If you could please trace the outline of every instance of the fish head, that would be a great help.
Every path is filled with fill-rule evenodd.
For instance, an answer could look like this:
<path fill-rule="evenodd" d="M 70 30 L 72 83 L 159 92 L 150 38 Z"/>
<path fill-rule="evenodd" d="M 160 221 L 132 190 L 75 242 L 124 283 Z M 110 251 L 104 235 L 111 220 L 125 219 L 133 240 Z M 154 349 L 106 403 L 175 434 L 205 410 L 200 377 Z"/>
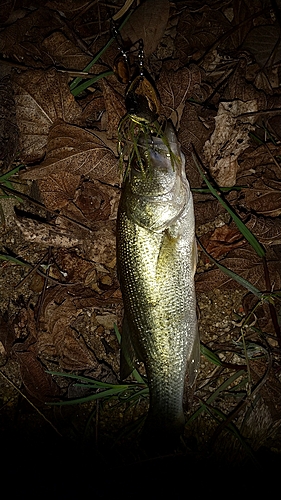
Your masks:
<path fill-rule="evenodd" d="M 175 132 L 171 124 L 168 124 L 162 137 L 147 136 L 142 139 L 139 146 L 141 157 L 145 166 L 145 169 L 138 168 L 138 165 L 132 165 L 124 192 L 124 196 L 127 207 L 127 212 L 136 223 L 153 231 L 159 232 L 165 230 L 179 215 L 184 209 L 191 195 L 188 180 L 187 182 L 185 171 L 185 158 L 181 151 L 180 145 L 177 140 Z"/>

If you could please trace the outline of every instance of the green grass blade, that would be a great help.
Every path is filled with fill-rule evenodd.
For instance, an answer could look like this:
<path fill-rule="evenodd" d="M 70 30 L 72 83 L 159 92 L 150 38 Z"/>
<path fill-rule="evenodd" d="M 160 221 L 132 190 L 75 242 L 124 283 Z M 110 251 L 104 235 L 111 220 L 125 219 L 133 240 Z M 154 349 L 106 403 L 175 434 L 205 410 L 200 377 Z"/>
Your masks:
<path fill-rule="evenodd" d="M 32 267 L 31 264 L 22 261 L 16 258 L 9 255 L 1 254 L 0 255 L 0 260 L 8 261 L 18 265 L 20 265 L 24 267 L 28 267 L 30 268 Z"/>
<path fill-rule="evenodd" d="M 202 412 L 206 410 L 208 405 L 212 403 L 218 396 L 218 395 L 228 387 L 238 378 L 245 374 L 245 370 L 244 369 L 236 372 L 218 387 L 214 393 L 207 399 L 206 404 L 202 402 L 200 408 L 197 409 L 195 413 L 193 413 L 188 420 L 187 424 L 188 424 L 195 420 Z"/>
<path fill-rule="evenodd" d="M 225 274 L 236 281 L 255 295 L 260 299 L 262 298 L 266 301 L 264 294 L 248 281 L 244 278 L 238 275 L 234 272 L 222 265 L 211 256 L 204 248 L 201 244 L 199 240 L 198 241 L 199 246 L 202 250 L 213 263 Z"/>
<path fill-rule="evenodd" d="M 242 221 L 222 198 L 220 193 L 213 187 L 204 174 L 200 166 L 194 153 L 192 153 L 193 159 L 201 176 L 208 187 L 211 193 L 217 198 L 221 205 L 225 208 L 232 218 L 240 231 L 244 237 L 248 241 L 259 257 L 263 258 L 265 255 L 265 251 L 264 249 L 255 237 L 247 227 Z"/>
<path fill-rule="evenodd" d="M 112 70 L 109 70 L 109 71 L 102 73 L 90 79 L 85 81 L 80 85 L 74 88 L 71 94 L 75 97 L 81 93 L 83 91 L 101 79 L 113 74 L 114 74 Z"/>
<path fill-rule="evenodd" d="M 76 384 L 74 385 L 84 386 L 84 387 L 88 386 L 92 388 L 127 388 L 128 384 L 124 385 L 116 384 L 112 384 L 104 382 L 101 382 L 91 378 L 77 375 L 75 374 L 52 371 L 48 371 L 47 369 L 46 373 L 57 376 L 69 378 L 82 382 L 81 384 Z"/>
<path fill-rule="evenodd" d="M 223 366 L 223 364 L 218 355 L 209 349 L 201 343 L 200 346 L 200 348 L 201 354 L 205 356 L 209 361 L 218 366 Z"/>
<path fill-rule="evenodd" d="M 8 180 L 12 176 L 19 172 L 20 169 L 23 168 L 23 165 L 20 165 L 2 175 L 1 177 L 0 175 L 0 182 L 4 182 Z"/>
<path fill-rule="evenodd" d="M 98 53 L 89 64 L 85 67 L 83 71 L 85 72 L 89 72 L 89 71 L 92 67 L 106 51 L 111 45 L 115 40 L 115 39 L 114 35 Z M 76 77 L 70 85 L 70 90 L 73 91 L 79 84 L 82 80 L 82 78 L 80 77 Z M 128 20 L 132 13 L 131 11 L 126 18 L 124 20 L 120 26 L 117 31 L 120 31 L 125 24 Z"/>
<path fill-rule="evenodd" d="M 124 389 L 124 386 L 120 386 L 119 388 L 110 389 L 102 391 L 98 393 L 94 394 L 84 397 L 71 400 L 55 402 L 45 403 L 52 406 L 64 406 L 71 405 L 80 404 L 92 401 L 99 399 L 102 399 L 111 397 L 116 396 L 127 389 L 128 388 Z"/>

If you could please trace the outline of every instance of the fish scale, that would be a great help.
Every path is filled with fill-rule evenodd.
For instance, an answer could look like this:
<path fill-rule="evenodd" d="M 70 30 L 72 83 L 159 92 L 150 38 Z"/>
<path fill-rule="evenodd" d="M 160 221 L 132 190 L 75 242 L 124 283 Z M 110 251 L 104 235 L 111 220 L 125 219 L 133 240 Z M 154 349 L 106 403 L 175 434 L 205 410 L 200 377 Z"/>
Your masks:
<path fill-rule="evenodd" d="M 173 129 L 170 124 L 165 132 L 170 151 L 160 138 L 151 137 L 151 145 L 146 153 L 147 173 L 140 172 L 132 167 L 124 186 L 119 206 L 117 226 L 117 255 L 118 273 L 124 304 L 124 316 L 121 348 L 127 356 L 121 356 L 121 377 L 129 376 L 137 359 L 143 361 L 145 365 L 150 393 L 150 405 L 144 431 L 149 436 L 165 438 L 177 436 L 181 433 L 184 423 L 183 407 L 182 403 L 186 371 L 188 370 L 190 386 L 194 383 L 199 365 L 199 340 L 197 326 L 194 278 L 197 257 L 196 248 L 193 200 L 185 172 L 185 160 Z M 178 161 L 172 161 L 170 150 Z"/>

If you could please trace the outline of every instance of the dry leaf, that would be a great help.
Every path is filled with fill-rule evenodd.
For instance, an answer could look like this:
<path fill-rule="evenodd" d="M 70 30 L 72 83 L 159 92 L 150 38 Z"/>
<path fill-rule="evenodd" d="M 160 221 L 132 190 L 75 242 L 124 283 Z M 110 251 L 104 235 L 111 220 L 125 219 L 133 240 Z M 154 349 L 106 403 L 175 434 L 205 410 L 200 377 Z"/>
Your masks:
<path fill-rule="evenodd" d="M 15 157 L 18 147 L 18 129 L 16 121 L 16 116 L 15 105 L 10 78 L 10 76 L 8 75 L 0 80 L 0 160 L 2 160 L 1 173 L 5 173 L 9 168 Z"/>
<path fill-rule="evenodd" d="M 117 92 L 111 84 L 104 78 L 102 84 L 103 90 L 104 100 L 107 113 L 107 124 L 106 128 L 107 132 L 107 137 L 111 139 L 112 138 L 118 138 L 118 128 L 121 118 L 126 114 L 126 110 L 124 101 L 124 97 Z"/>
<path fill-rule="evenodd" d="M 245 40 L 243 44 L 243 49 L 249 51 L 255 58 L 261 67 L 265 66 L 270 62 L 271 65 L 277 62 L 280 62 L 281 56 L 280 33 L 280 27 L 276 24 L 271 24 L 269 25 L 264 25 L 256 26 L 250 31 Z M 272 58 L 273 54 L 275 56 Z"/>
<path fill-rule="evenodd" d="M 200 55 L 204 54 L 211 45 L 219 39 L 222 34 L 231 29 L 231 24 L 219 10 L 214 10 L 206 5 L 196 12 L 191 12 L 187 6 L 180 15 L 175 43 L 177 55 L 180 59 L 182 64 L 186 64 L 193 55 L 193 59 L 199 59 Z"/>
<path fill-rule="evenodd" d="M 70 40 L 61 32 L 56 31 L 44 39 L 42 43 L 42 47 L 50 57 L 54 64 L 59 64 L 66 68 L 74 70 L 82 70 L 92 61 L 92 57 L 82 52 L 77 45 Z"/>
<path fill-rule="evenodd" d="M 81 176 L 79 174 L 75 175 L 69 172 L 60 172 L 49 175 L 47 179 L 42 179 L 37 181 L 38 186 L 40 191 L 41 198 L 47 209 L 51 211 L 60 209 L 66 206 L 69 202 L 73 200 L 75 195 L 76 189 L 78 188 Z"/>
<path fill-rule="evenodd" d="M 58 286 L 48 290 L 45 296 L 40 321 L 41 328 L 45 333 L 40 334 L 38 340 L 38 350 L 41 356 L 51 355 L 58 358 L 61 368 L 69 370 L 84 370 L 88 368 L 92 368 L 96 362 L 94 356 L 88 348 L 83 339 L 71 326 L 73 322 L 81 312 L 73 302 L 66 289 Z"/>
<path fill-rule="evenodd" d="M 121 30 L 121 34 L 124 41 L 132 45 L 142 39 L 144 44 L 144 51 L 147 58 L 154 52 L 163 36 L 165 31 L 169 16 L 170 1 L 166 0 L 145 0 L 134 12 Z"/>
<path fill-rule="evenodd" d="M 181 124 L 178 136 L 182 148 L 186 158 L 186 170 L 189 181 L 192 187 L 197 187 L 201 186 L 202 180 L 192 156 L 193 151 L 193 147 L 199 155 L 202 153 L 203 147 L 206 141 L 210 136 L 213 130 L 214 126 L 213 112 L 209 110 L 201 110 L 198 112 L 198 107 L 188 102 L 186 102 L 181 120 Z"/>
<path fill-rule="evenodd" d="M 37 358 L 37 354 L 30 349 L 26 350 L 25 351 L 24 344 L 16 344 L 13 349 L 20 367 L 20 372 L 23 383 L 28 393 L 34 398 L 42 402 L 54 401 L 55 398 L 59 396 L 60 390 L 50 374 L 46 373 L 46 370 L 42 364 Z"/>
<path fill-rule="evenodd" d="M 275 217 L 279 216 L 281 213 L 281 181 L 275 178 L 271 178 L 265 175 L 255 181 L 250 189 L 243 189 L 242 192 L 245 196 L 245 199 L 243 205 L 252 210 L 258 214 L 261 214 L 266 216 Z M 270 172 L 267 173 L 270 175 Z"/>
<path fill-rule="evenodd" d="M 220 264 L 246 279 L 261 291 L 265 291 L 266 287 L 264 277 L 264 273 L 262 260 L 253 250 L 245 247 L 234 250 L 225 258 L 219 261 Z M 225 288 L 223 289 L 240 288 L 239 284 L 217 268 L 196 275 L 196 289 L 198 293 L 209 291 L 215 288 Z M 274 289 L 279 291 L 281 284 L 281 265 L 280 254 L 279 256 L 273 251 L 267 253 L 267 261 L 271 282 L 274 283 Z"/>
<path fill-rule="evenodd" d="M 20 17 L 14 22 L 5 28 L 0 34 L 0 52 L 16 61 L 32 67 L 42 67 L 45 53 L 41 49 L 41 41 L 51 32 L 61 27 L 61 23 L 58 16 L 54 16 L 50 11 L 43 6 L 31 11 L 26 10 L 24 17 Z M 2 10 L 3 1 L 0 6 Z M 50 64 L 49 57 L 48 64 Z"/>
<path fill-rule="evenodd" d="M 98 179 L 113 185 L 119 185 L 120 175 L 118 171 L 118 162 L 111 150 L 93 133 L 73 125 L 70 125 L 62 121 L 58 121 L 52 127 L 49 134 L 48 139 L 46 159 L 38 166 L 30 168 L 25 172 L 21 174 L 23 179 L 42 179 L 47 177 L 52 174 L 62 173 L 68 171 L 76 175 L 87 175 L 94 179 Z"/>
<path fill-rule="evenodd" d="M 226 224 L 222 226 L 217 228 L 212 232 L 205 234 L 201 239 L 202 245 L 206 250 L 214 259 L 218 260 L 218 259 L 232 250 L 241 246 L 245 243 L 245 241 L 240 231 L 235 227 L 230 227 Z"/>
<path fill-rule="evenodd" d="M 257 216 L 251 213 L 250 220 L 246 224 L 251 231 L 258 239 L 260 243 L 267 245 L 277 244 L 281 244 L 281 222 L 280 218 L 276 218 Z"/>
<path fill-rule="evenodd" d="M 180 125 L 180 121 L 186 101 L 188 98 L 192 97 L 199 100 L 202 95 L 198 96 L 198 94 L 202 94 L 202 91 L 200 87 L 201 81 L 201 71 L 196 65 L 192 65 L 188 68 L 183 68 L 175 72 L 173 68 L 169 69 L 166 64 L 161 72 L 161 76 L 157 84 L 157 88 L 159 92 L 164 113 L 166 118 L 172 120 L 176 129 L 178 129 Z"/>
<path fill-rule="evenodd" d="M 81 109 L 70 92 L 68 84 L 68 76 L 64 74 L 58 73 L 54 70 L 44 71 L 39 70 L 37 71 L 28 71 L 20 75 L 14 75 L 14 88 L 16 105 L 17 121 L 20 132 L 21 158 L 27 162 L 33 162 L 41 160 L 45 154 L 50 127 L 60 118 L 66 122 L 77 123 L 81 116 Z"/>
<path fill-rule="evenodd" d="M 249 112 L 257 111 L 257 102 L 254 98 L 253 100 L 245 102 L 238 100 L 220 103 L 217 116 L 215 119 L 216 125 L 215 129 L 209 141 L 207 141 L 204 147 L 204 152 L 206 160 L 209 165 L 210 173 L 219 186 L 234 186 L 236 182 L 236 177 L 238 166 L 237 160 L 242 151 L 248 147 L 249 139 L 249 131 L 253 129 L 253 124 L 255 120 L 255 116 L 247 116 L 241 117 L 237 116 Z"/>

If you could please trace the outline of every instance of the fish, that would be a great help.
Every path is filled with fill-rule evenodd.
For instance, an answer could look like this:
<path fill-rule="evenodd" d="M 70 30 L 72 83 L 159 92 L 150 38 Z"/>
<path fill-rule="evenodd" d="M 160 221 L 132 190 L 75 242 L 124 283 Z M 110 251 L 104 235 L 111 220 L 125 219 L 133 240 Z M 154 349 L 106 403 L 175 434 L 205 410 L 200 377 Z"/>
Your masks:
<path fill-rule="evenodd" d="M 117 262 L 118 276 L 124 304 L 121 347 L 121 379 L 127 378 L 139 361 L 144 363 L 149 390 L 149 408 L 143 431 L 148 441 L 152 438 L 156 442 L 175 442 L 183 431 L 185 422 L 183 407 L 183 399 L 186 375 L 188 375 L 188 385 L 193 386 L 199 370 L 200 348 L 196 311 L 196 300 L 194 278 L 197 262 L 197 248 L 195 234 L 195 221 L 192 195 L 185 171 L 185 159 L 172 124 L 168 123 L 163 136 L 146 138 L 140 148 L 145 170 L 137 165 L 132 164 L 124 182 L 117 217 Z"/>

